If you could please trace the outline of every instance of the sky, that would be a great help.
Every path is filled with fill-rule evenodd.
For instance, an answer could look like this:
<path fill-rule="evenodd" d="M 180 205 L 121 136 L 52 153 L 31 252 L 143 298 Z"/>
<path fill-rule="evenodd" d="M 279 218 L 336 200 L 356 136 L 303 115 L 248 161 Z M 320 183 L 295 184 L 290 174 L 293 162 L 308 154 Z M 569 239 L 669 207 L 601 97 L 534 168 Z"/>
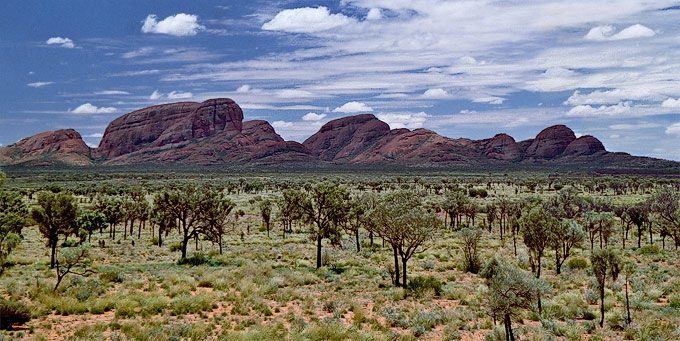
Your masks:
<path fill-rule="evenodd" d="M 105 1 L 59 1 L 9 0 L 0 2 L 0 143 L 5 146 L 38 132 L 67 128 L 77 129 L 89 146 L 97 146 L 109 122 L 122 114 L 151 105 L 181 101 L 199 101 L 219 97 L 231 97 L 243 108 L 245 120 L 267 119 L 284 139 L 303 141 L 331 119 L 370 112 L 394 128 L 427 128 L 447 137 L 480 139 L 507 132 L 518 140 L 533 138 L 543 127 L 565 123 L 578 135 L 596 135 L 608 150 L 680 161 L 680 1 L 594 0 L 549 1 L 340 0 L 336 1 Z"/>

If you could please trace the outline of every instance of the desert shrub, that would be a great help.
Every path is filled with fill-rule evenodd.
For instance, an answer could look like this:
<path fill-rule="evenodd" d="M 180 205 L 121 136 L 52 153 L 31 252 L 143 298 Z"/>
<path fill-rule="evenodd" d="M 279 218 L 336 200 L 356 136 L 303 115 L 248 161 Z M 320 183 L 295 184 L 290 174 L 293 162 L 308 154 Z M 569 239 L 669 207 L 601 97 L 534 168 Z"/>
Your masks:
<path fill-rule="evenodd" d="M 400 327 L 404 328 L 408 327 L 408 323 L 404 315 L 403 311 L 399 308 L 391 307 L 387 307 L 382 313 L 388 326 L 393 327 Z"/>
<path fill-rule="evenodd" d="M 141 313 L 144 315 L 154 315 L 158 314 L 163 313 L 165 309 L 169 305 L 169 300 L 167 297 L 158 295 L 149 295 L 144 298 L 141 303 L 142 308 Z"/>
<path fill-rule="evenodd" d="M 181 242 L 177 242 L 169 246 L 170 253 L 171 252 L 176 252 L 180 251 L 182 247 Z"/>
<path fill-rule="evenodd" d="M 301 340 L 319 341 L 326 340 L 347 340 L 358 339 L 359 337 L 354 329 L 346 329 L 342 323 L 334 319 L 327 319 L 319 322 L 308 324 L 303 330 L 292 334 L 290 339 Z"/>
<path fill-rule="evenodd" d="M 171 301 L 171 307 L 173 315 L 195 314 L 199 313 L 203 311 L 207 311 L 212 310 L 213 306 L 210 297 L 201 294 L 193 295 L 185 294 L 178 296 Z"/>
<path fill-rule="evenodd" d="M 61 315 L 82 314 L 88 311 L 87 303 L 78 301 L 76 298 L 66 296 L 64 297 L 54 295 L 50 294 L 44 294 L 39 298 L 42 303 L 46 305 L 49 309 L 54 310 L 57 314 Z"/>
<path fill-rule="evenodd" d="M 9 301 L 4 299 L 0 299 L 0 329 L 5 330 L 9 330 L 14 325 L 22 325 L 27 322 L 31 320 L 31 315 L 29 309 L 24 303 L 16 301 Z"/>
<path fill-rule="evenodd" d="M 205 264 L 210 262 L 210 260 L 205 254 L 201 252 L 197 252 L 192 255 L 192 256 L 187 258 L 181 259 L 178 262 L 179 265 L 186 265 L 197 266 Z"/>
<path fill-rule="evenodd" d="M 107 272 L 102 272 L 99 276 L 99 278 L 102 282 L 107 283 L 119 283 L 123 282 L 124 278 L 121 272 L 117 271 L 105 271 Z"/>
<path fill-rule="evenodd" d="M 643 255 L 650 255 L 657 254 L 661 251 L 659 247 L 659 246 L 652 244 L 648 244 L 643 246 L 638 249 L 638 252 Z"/>
<path fill-rule="evenodd" d="M 431 290 L 434 294 L 434 295 L 438 296 L 441 294 L 443 285 L 440 280 L 432 276 L 418 276 L 413 278 L 409 281 L 408 288 L 415 296 L 419 297 Z"/>
<path fill-rule="evenodd" d="M 89 279 L 85 281 L 80 277 L 74 277 L 71 282 L 71 284 L 66 291 L 66 294 L 77 299 L 82 302 L 99 295 L 105 292 L 106 288 L 96 279 Z"/>
<path fill-rule="evenodd" d="M 101 299 L 91 299 L 86 302 L 88 310 L 91 314 L 102 314 L 115 308 L 115 304 L 113 300 L 109 297 Z"/>
<path fill-rule="evenodd" d="M 248 331 L 242 332 L 230 332 L 226 330 L 222 333 L 220 339 L 238 341 L 278 341 L 286 339 L 288 332 L 283 324 L 279 322 L 266 325 L 258 325 L 251 327 Z"/>
<path fill-rule="evenodd" d="M 568 268 L 572 270 L 582 270 L 588 268 L 588 263 L 586 259 L 578 257 L 574 257 L 574 258 L 569 259 L 567 263 Z"/>
<path fill-rule="evenodd" d="M 126 298 L 124 298 L 117 301 L 115 305 L 115 317 L 120 318 L 130 318 L 136 315 L 135 309 L 137 308 L 138 304 L 136 301 Z"/>
<path fill-rule="evenodd" d="M 680 307 L 680 294 L 674 294 L 670 296 L 668 300 L 669 303 L 669 307 L 676 309 L 679 309 Z"/>
<path fill-rule="evenodd" d="M 421 336 L 426 332 L 430 331 L 437 326 L 443 323 L 444 319 L 443 315 L 440 311 L 432 310 L 430 311 L 424 311 L 418 312 L 410 318 L 410 323 L 414 331 L 414 336 Z M 415 331 L 420 333 L 416 335 Z"/>

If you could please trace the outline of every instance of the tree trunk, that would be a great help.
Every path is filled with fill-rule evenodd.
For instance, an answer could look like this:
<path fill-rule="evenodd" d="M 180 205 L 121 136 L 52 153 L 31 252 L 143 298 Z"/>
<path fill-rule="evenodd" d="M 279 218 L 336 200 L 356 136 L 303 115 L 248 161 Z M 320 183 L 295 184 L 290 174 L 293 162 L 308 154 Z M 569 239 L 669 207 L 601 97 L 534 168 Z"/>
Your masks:
<path fill-rule="evenodd" d="M 638 244 L 638 248 L 642 247 L 641 246 L 641 239 L 642 233 L 641 226 L 638 226 L 638 241 L 637 239 Z"/>
<path fill-rule="evenodd" d="M 600 307 L 601 317 L 600 325 L 601 329 L 603 327 L 605 310 L 604 303 L 605 290 L 604 289 L 604 283 L 602 283 L 602 285 L 600 287 L 600 298 L 601 303 Z"/>
<path fill-rule="evenodd" d="M 404 288 L 407 288 L 407 259 L 403 258 L 402 259 L 402 280 L 403 278 L 402 284 Z"/>
<path fill-rule="evenodd" d="M 322 247 L 322 240 L 321 236 L 318 236 L 317 239 L 317 258 L 316 267 L 317 269 L 321 267 L 322 265 L 321 255 Z"/>
<path fill-rule="evenodd" d="M 506 339 L 512 341 L 516 340 L 515 339 L 512 330 L 510 315 L 508 314 L 506 314 L 504 318 L 504 323 L 506 327 Z"/>
<path fill-rule="evenodd" d="M 54 239 L 51 243 L 51 257 L 50 268 L 53 269 L 55 265 L 55 261 L 56 247 L 57 241 L 55 240 Z"/>
<path fill-rule="evenodd" d="M 356 242 L 357 252 L 358 254 L 361 250 L 360 249 L 359 232 L 358 227 L 355 232 L 355 238 Z"/>
<path fill-rule="evenodd" d="M 185 236 L 182 242 L 181 253 L 181 259 L 186 259 L 187 249 L 188 241 L 189 241 L 187 237 Z"/>
<path fill-rule="evenodd" d="M 397 287 L 401 286 L 400 283 L 400 271 L 399 266 L 398 255 L 397 250 L 395 246 L 393 246 L 394 257 L 395 267 L 395 284 Z"/>
<path fill-rule="evenodd" d="M 560 252 L 559 250 L 556 250 L 556 273 L 559 275 L 561 272 Z"/>
<path fill-rule="evenodd" d="M 629 281 L 628 278 L 626 278 L 625 289 L 626 306 L 627 316 L 627 323 L 630 324 L 632 320 L 631 321 L 630 308 L 628 291 L 628 285 Z"/>

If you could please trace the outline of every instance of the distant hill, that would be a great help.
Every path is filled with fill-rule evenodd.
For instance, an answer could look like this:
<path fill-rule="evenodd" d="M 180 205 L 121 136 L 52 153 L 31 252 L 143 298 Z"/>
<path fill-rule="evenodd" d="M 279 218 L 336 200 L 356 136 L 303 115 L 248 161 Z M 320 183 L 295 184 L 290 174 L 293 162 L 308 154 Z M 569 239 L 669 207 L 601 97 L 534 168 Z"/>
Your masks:
<path fill-rule="evenodd" d="M 535 138 L 519 142 L 507 134 L 499 134 L 485 140 L 452 139 L 426 129 L 390 129 L 386 123 L 369 114 L 344 117 L 328 122 L 316 133 L 302 143 L 284 140 L 267 121 L 243 121 L 242 109 L 232 99 L 220 98 L 201 102 L 182 102 L 159 105 L 141 109 L 123 115 L 109 124 L 98 148 L 89 148 L 75 130 L 69 129 L 41 133 L 0 149 L 0 163 L 7 165 L 42 166 L 61 165 L 128 165 L 151 164 L 245 166 L 278 165 L 307 167 L 350 166 L 394 166 L 431 168 L 462 167 L 499 167 L 515 165 L 569 166 L 614 169 L 680 170 L 680 163 L 665 160 L 608 152 L 597 138 L 590 136 L 576 137 L 573 131 L 564 125 L 555 125 L 542 130 Z"/>

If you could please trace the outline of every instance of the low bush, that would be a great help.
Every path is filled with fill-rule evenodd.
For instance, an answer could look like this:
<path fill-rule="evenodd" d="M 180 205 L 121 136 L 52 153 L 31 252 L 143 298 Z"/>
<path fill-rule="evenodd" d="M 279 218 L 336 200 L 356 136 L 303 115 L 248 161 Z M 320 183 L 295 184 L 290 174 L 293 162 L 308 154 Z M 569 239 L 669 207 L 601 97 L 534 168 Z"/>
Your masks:
<path fill-rule="evenodd" d="M 409 281 L 408 288 L 414 295 L 418 297 L 424 294 L 429 291 L 433 292 L 435 296 L 439 296 L 442 291 L 443 283 L 438 279 L 432 276 L 418 276 L 413 278 Z"/>
<path fill-rule="evenodd" d="M 195 314 L 199 313 L 203 311 L 207 311 L 212 310 L 213 306 L 210 297 L 201 294 L 193 295 L 184 294 L 179 296 L 178 296 L 172 300 L 171 305 L 172 312 L 174 315 Z"/>
<path fill-rule="evenodd" d="M 193 255 L 192 256 L 187 258 L 181 259 L 178 262 L 179 265 L 186 265 L 197 266 L 205 264 L 210 262 L 210 259 L 204 254 L 200 252 L 198 252 Z"/>
<path fill-rule="evenodd" d="M 123 282 L 124 279 L 122 273 L 117 271 L 105 271 L 107 272 L 103 272 L 99 275 L 99 279 L 103 282 L 108 283 L 119 283 Z"/>
<path fill-rule="evenodd" d="M 567 263 L 568 268 L 572 270 L 582 270 L 587 268 L 588 266 L 588 262 L 585 258 L 575 257 L 570 259 L 569 259 Z"/>
<path fill-rule="evenodd" d="M 24 303 L 15 301 L 9 301 L 4 299 L 0 299 L 0 329 L 5 330 L 11 329 L 13 325 L 22 325 L 27 322 L 31 320 L 31 315 L 29 309 Z"/>

